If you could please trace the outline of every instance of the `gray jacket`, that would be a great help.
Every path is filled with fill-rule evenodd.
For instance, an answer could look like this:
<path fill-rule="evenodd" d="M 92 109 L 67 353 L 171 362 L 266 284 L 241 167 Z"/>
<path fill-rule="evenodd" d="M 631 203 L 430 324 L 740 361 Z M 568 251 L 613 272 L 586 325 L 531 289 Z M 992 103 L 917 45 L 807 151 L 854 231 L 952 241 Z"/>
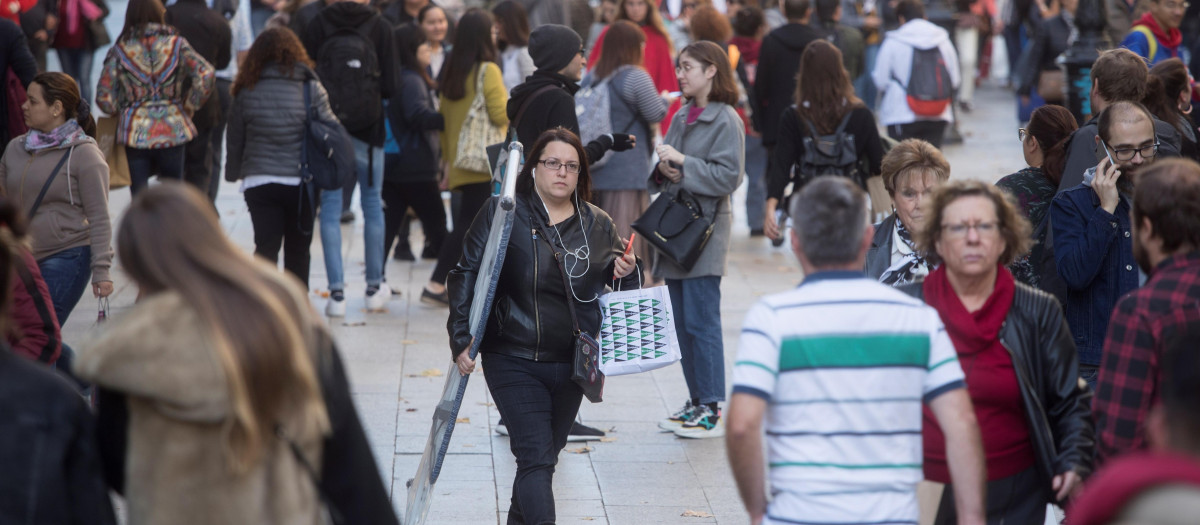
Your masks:
<path fill-rule="evenodd" d="M 883 275 L 892 264 L 891 258 L 893 249 L 893 235 L 897 214 L 893 213 L 875 226 L 875 232 L 864 263 L 864 272 L 869 278 L 877 280 Z"/>
<path fill-rule="evenodd" d="M 306 66 L 298 64 L 285 74 L 275 64 L 263 68 L 258 82 L 252 87 L 241 91 L 234 99 L 230 109 L 227 132 L 227 153 L 226 180 L 235 181 L 251 176 L 300 177 L 299 171 L 306 113 L 303 90 L 304 82 L 309 82 L 312 101 L 323 118 L 330 122 L 338 121 L 330 108 L 327 94 L 313 71 Z"/>
<path fill-rule="evenodd" d="M 672 183 L 656 169 L 649 177 L 648 188 L 651 193 L 663 192 L 660 199 L 672 194 L 681 186 L 697 197 L 706 215 L 715 213 L 714 231 L 690 273 L 665 257 L 654 257 L 653 274 L 659 279 L 680 279 L 724 275 L 726 268 L 726 257 L 730 246 L 731 212 L 730 196 L 741 184 L 744 174 L 745 132 L 743 122 L 732 107 L 723 103 L 710 102 L 693 124 L 686 124 L 688 112 L 693 107 L 690 102 L 683 105 L 674 116 L 664 141 L 685 155 L 682 183 Z"/>
<path fill-rule="evenodd" d="M 610 118 L 613 132 L 631 134 L 638 137 L 637 146 L 631 150 L 620 152 L 610 152 L 608 161 L 602 166 L 591 170 L 592 189 L 600 191 L 623 190 L 640 190 L 644 188 L 645 178 L 652 168 L 650 163 L 654 146 L 650 131 L 649 122 L 660 122 L 666 115 L 669 104 L 656 93 L 652 78 L 645 70 L 634 67 L 622 67 L 612 74 L 609 84 L 610 94 Z"/>

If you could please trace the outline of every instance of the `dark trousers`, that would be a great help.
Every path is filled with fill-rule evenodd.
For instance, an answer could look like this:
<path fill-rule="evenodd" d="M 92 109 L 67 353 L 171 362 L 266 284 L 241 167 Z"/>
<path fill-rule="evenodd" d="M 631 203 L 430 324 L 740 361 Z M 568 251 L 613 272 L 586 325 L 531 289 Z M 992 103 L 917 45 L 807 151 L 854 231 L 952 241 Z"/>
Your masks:
<path fill-rule="evenodd" d="M 208 180 L 207 194 L 211 201 L 215 201 L 223 171 L 222 159 L 224 151 L 225 135 L 228 119 L 228 114 L 232 101 L 230 91 L 231 81 L 217 78 L 214 83 L 214 91 L 211 96 L 218 97 L 220 108 L 217 124 L 212 128 L 209 138 L 211 145 L 211 175 Z"/>
<path fill-rule="evenodd" d="M 385 180 L 381 189 L 384 206 L 385 227 L 384 234 L 384 256 L 390 253 L 395 239 L 399 234 L 401 243 L 407 244 L 408 240 L 406 219 L 409 206 L 414 210 L 422 224 L 425 238 L 425 245 L 436 251 L 440 249 L 447 235 L 445 208 L 436 181 L 418 182 L 390 182 Z"/>
<path fill-rule="evenodd" d="M 453 191 L 461 195 L 461 203 L 455 213 L 453 225 L 453 229 L 442 244 L 434 271 L 430 280 L 439 283 L 444 283 L 449 272 L 457 263 L 461 256 L 465 234 L 477 214 L 491 194 L 492 185 L 488 182 L 463 185 Z"/>
<path fill-rule="evenodd" d="M 247 189 L 244 194 L 251 218 L 254 233 L 255 253 L 277 265 L 279 252 L 283 248 L 284 268 L 295 276 L 308 288 L 314 218 L 314 205 L 308 202 L 308 196 L 300 187 L 281 184 L 267 184 Z"/>
<path fill-rule="evenodd" d="M 508 524 L 554 524 L 556 517 L 552 481 L 559 453 L 564 448 L 583 395 L 582 389 L 571 380 L 571 363 L 537 362 L 498 354 L 484 353 L 482 361 L 486 383 L 509 432 L 510 448 L 516 459 L 517 469 L 513 485 Z"/>
<path fill-rule="evenodd" d="M 1040 480 L 1036 467 L 1031 467 L 1015 475 L 987 482 L 986 495 L 987 514 L 986 518 L 988 525 L 1044 524 L 1047 502 L 1043 496 L 1047 489 Z M 934 523 L 934 525 L 953 525 L 958 523 L 952 484 L 946 484 Z"/>
<path fill-rule="evenodd" d="M 167 148 L 155 149 L 145 149 L 126 147 L 126 153 L 131 181 L 131 195 L 136 196 L 139 192 L 147 187 L 149 178 L 153 175 L 157 174 L 160 180 L 170 179 L 183 180 L 184 166 L 184 156 L 185 145 L 180 145 Z"/>
<path fill-rule="evenodd" d="M 211 134 L 215 131 L 211 128 L 203 129 L 198 128 L 197 132 L 193 139 L 185 145 L 184 160 L 184 180 L 194 186 L 202 193 L 209 195 L 210 178 L 214 176 Z"/>
<path fill-rule="evenodd" d="M 941 149 L 949 122 L 937 120 L 938 121 L 917 121 L 907 124 L 896 124 L 887 126 L 888 135 L 894 140 L 901 141 L 912 138 L 924 140 L 928 142 L 940 150 Z"/>

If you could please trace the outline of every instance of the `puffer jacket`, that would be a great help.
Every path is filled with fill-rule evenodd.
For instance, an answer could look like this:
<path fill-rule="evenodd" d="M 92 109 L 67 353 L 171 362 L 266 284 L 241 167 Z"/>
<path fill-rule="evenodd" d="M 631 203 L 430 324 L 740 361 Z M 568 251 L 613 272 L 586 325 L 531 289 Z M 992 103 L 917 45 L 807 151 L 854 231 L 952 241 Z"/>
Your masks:
<path fill-rule="evenodd" d="M 1092 393 L 1079 375 L 1077 354 L 1060 306 L 1053 296 L 1017 281 L 1013 301 L 999 334 L 1000 343 L 1011 355 L 1035 451 L 1037 471 L 1043 479 L 1045 501 L 1052 502 L 1054 497 L 1050 480 L 1056 475 L 1072 470 L 1085 479 L 1092 473 L 1094 466 L 1095 430 L 1091 407 Z M 924 301 L 922 281 L 897 287 L 902 291 Z"/>
<path fill-rule="evenodd" d="M 313 70 L 302 64 L 296 64 L 288 72 L 272 64 L 263 68 L 256 84 L 238 92 L 230 108 L 227 132 L 227 153 L 226 180 L 235 181 L 251 176 L 299 177 L 300 160 L 304 137 L 307 111 L 304 102 L 304 83 L 310 84 L 310 95 L 323 120 L 329 122 L 337 122 L 330 106 L 327 94 Z"/>
<path fill-rule="evenodd" d="M 118 137 L 121 144 L 138 149 L 157 149 L 184 145 L 196 135 L 196 129 L 189 116 L 202 106 L 213 90 L 215 70 L 172 26 L 150 23 L 136 29 L 116 42 L 106 54 L 95 98 L 97 107 L 106 114 L 119 116 Z"/>
<path fill-rule="evenodd" d="M 602 318 L 598 301 L 592 300 L 604 292 L 604 286 L 632 290 L 639 287 L 637 269 L 618 283 L 612 279 L 615 261 L 625 250 L 611 219 L 604 211 L 588 203 L 572 217 L 556 225 L 557 229 L 545 226 L 548 217 L 538 195 L 519 193 L 516 198 L 512 231 L 480 350 L 536 361 L 569 362 L 573 359 L 572 323 L 562 276 L 556 257 L 561 258 L 563 244 L 572 249 L 583 246 L 585 237 L 590 251 L 590 264 L 581 260 L 573 271 L 568 259 L 567 272 L 578 275 L 583 268 L 588 268 L 583 277 L 570 279 L 575 296 L 581 301 L 574 302 L 580 329 L 594 335 L 598 333 Z M 469 315 L 475 295 L 475 284 L 499 199 L 491 197 L 466 233 L 462 258 L 446 279 L 451 311 L 447 324 L 453 358 L 467 348 L 471 340 Z M 559 233 L 565 242 L 558 242 Z"/>

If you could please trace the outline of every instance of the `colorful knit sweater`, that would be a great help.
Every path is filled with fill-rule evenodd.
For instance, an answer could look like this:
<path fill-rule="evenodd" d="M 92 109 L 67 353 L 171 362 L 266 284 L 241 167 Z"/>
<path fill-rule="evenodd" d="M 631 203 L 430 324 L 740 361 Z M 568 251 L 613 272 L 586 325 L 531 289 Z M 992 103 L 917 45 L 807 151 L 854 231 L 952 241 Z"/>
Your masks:
<path fill-rule="evenodd" d="M 96 103 L 100 110 L 111 115 L 119 115 L 118 137 L 122 144 L 139 149 L 158 149 L 186 144 L 197 133 L 189 115 L 206 101 L 213 88 L 215 71 L 173 27 L 156 24 L 146 24 L 120 39 L 108 52 L 97 88 Z"/>

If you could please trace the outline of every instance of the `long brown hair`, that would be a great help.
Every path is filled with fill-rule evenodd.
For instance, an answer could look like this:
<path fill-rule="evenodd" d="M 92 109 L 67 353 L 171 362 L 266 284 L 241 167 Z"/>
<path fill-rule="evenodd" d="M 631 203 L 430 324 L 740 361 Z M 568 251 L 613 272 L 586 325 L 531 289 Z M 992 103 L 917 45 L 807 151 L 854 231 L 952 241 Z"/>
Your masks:
<path fill-rule="evenodd" d="M 654 0 L 644 0 L 647 4 L 647 14 L 644 22 L 632 20 L 627 13 L 625 7 L 627 0 L 620 0 L 618 6 L 617 21 L 624 20 L 629 21 L 640 27 L 644 25 L 650 26 L 653 30 L 666 39 L 668 45 L 668 49 L 674 49 L 674 45 L 664 23 Z"/>
<path fill-rule="evenodd" d="M 226 451 L 230 466 L 236 472 L 244 472 L 255 464 L 279 423 L 294 423 L 286 430 L 306 436 L 328 433 L 329 424 L 314 361 L 320 323 L 300 284 L 265 261 L 255 259 L 233 244 L 223 232 L 213 208 L 206 198 L 188 184 L 167 182 L 146 189 L 133 200 L 118 231 L 118 253 L 127 272 L 145 294 L 172 292 L 184 298 L 207 328 L 210 339 L 196 351 L 214 351 L 227 378 L 234 415 L 225 424 Z"/>
<path fill-rule="evenodd" d="M 523 47 L 528 46 L 530 31 L 526 9 L 519 3 L 512 0 L 503 0 L 492 7 L 492 14 L 501 27 L 500 38 L 506 46 Z"/>
<path fill-rule="evenodd" d="M 76 119 L 78 123 L 86 134 L 92 138 L 96 138 L 96 123 L 90 113 L 88 102 L 82 99 L 77 81 L 63 72 L 45 72 L 37 74 L 30 84 L 38 84 L 42 89 L 44 100 L 47 105 L 52 105 L 56 102 L 62 103 L 64 114 L 67 119 Z"/>
<path fill-rule="evenodd" d="M 1178 99 L 1190 83 L 1190 79 L 1187 67 L 1179 58 L 1171 58 L 1157 64 L 1149 70 L 1149 74 L 1146 95 L 1143 100 L 1143 104 L 1159 119 L 1175 126 L 1179 131 L 1183 132 L 1187 124 L 1178 107 Z"/>
<path fill-rule="evenodd" d="M 836 46 L 825 40 L 817 40 L 808 45 L 802 55 L 800 66 L 796 74 L 796 89 L 794 97 L 797 112 L 801 119 L 811 122 L 821 134 L 832 133 L 847 113 L 858 107 L 862 107 L 863 103 L 856 95 L 849 76 L 844 67 L 842 54 Z"/>
<path fill-rule="evenodd" d="M 542 133 L 534 144 L 528 155 L 516 182 L 516 191 L 521 194 L 528 194 L 534 192 L 534 183 L 533 170 L 539 162 L 542 154 L 550 142 L 560 142 L 570 145 L 576 152 L 579 158 L 580 168 L 576 189 L 577 198 L 581 201 L 591 201 L 591 184 L 588 157 L 579 137 L 566 128 L 559 126 Z"/>
<path fill-rule="evenodd" d="M 127 6 L 124 26 L 117 40 L 123 40 L 133 35 L 135 31 L 148 24 L 165 24 L 166 8 L 161 0 L 130 0 Z"/>
<path fill-rule="evenodd" d="M 443 95 L 450 100 L 459 100 L 466 96 L 466 82 L 474 84 L 475 80 L 470 74 L 477 66 L 481 68 L 488 62 L 495 62 L 498 54 L 492 36 L 493 19 L 490 13 L 480 8 L 471 8 L 460 18 L 452 49 L 441 72 L 440 84 Z"/>
<path fill-rule="evenodd" d="M 693 41 L 705 40 L 720 44 L 728 43 L 733 34 L 733 28 L 728 18 L 714 7 L 710 5 L 699 6 L 692 15 L 689 22 L 691 36 Z"/>
<path fill-rule="evenodd" d="M 266 30 L 255 39 L 239 70 L 235 81 L 231 87 L 231 95 L 235 96 L 244 89 L 252 89 L 258 82 L 264 69 L 273 64 L 282 72 L 289 73 L 296 64 L 302 64 L 311 68 L 314 64 L 299 39 L 289 28 L 272 28 Z"/>
<path fill-rule="evenodd" d="M 646 40 L 645 34 L 633 23 L 627 20 L 619 20 L 610 25 L 606 33 L 601 49 L 599 58 L 592 72 L 596 81 L 606 78 L 619 67 L 625 65 L 631 65 L 642 67 L 644 63 L 644 53 L 642 46 Z"/>
<path fill-rule="evenodd" d="M 739 95 L 728 56 L 722 48 L 713 42 L 705 41 L 699 41 L 690 44 L 680 51 L 677 61 L 677 66 L 686 54 L 701 64 L 704 69 L 713 65 L 716 69 L 716 73 L 712 80 L 712 86 L 708 98 L 709 102 L 721 102 L 731 106 L 737 103 Z"/>
<path fill-rule="evenodd" d="M 1057 187 L 1060 183 L 1066 163 L 1066 150 L 1072 134 L 1078 127 L 1077 122 L 1069 110 L 1061 106 L 1053 105 L 1045 105 L 1035 110 L 1031 115 L 1030 120 L 1026 127 L 1027 132 L 1036 140 L 1043 154 L 1042 174 Z"/>

